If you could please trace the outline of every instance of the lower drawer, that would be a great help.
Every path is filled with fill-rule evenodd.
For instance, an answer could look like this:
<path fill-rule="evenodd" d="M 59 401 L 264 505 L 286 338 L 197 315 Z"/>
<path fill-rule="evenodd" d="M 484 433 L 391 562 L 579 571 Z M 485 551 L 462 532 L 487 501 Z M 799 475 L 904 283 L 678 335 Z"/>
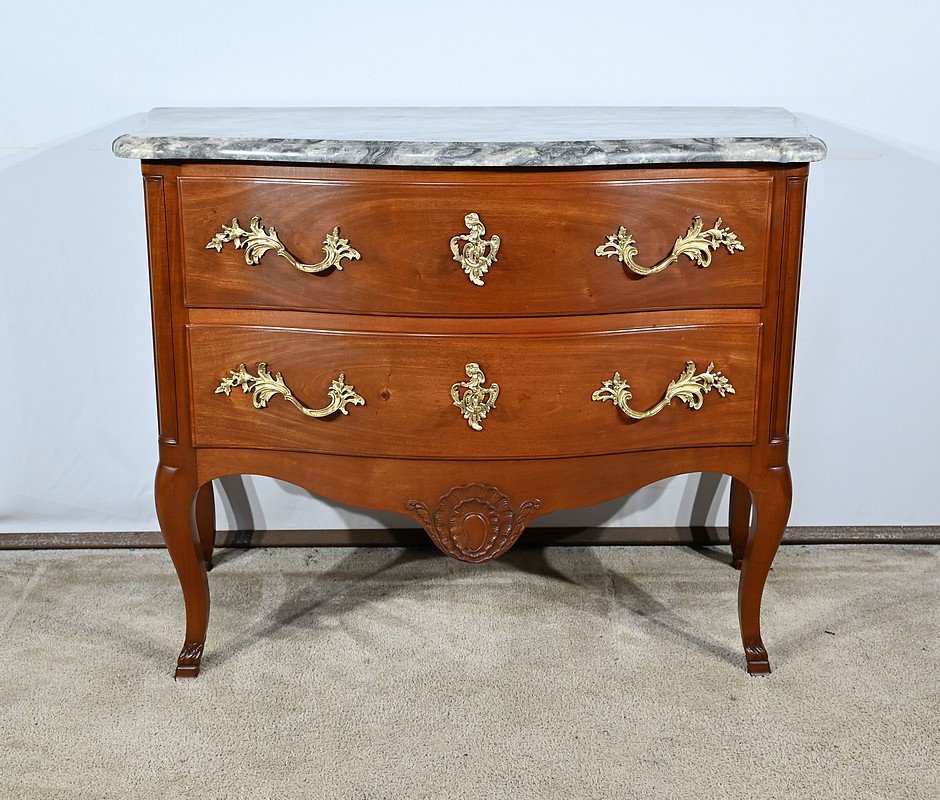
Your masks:
<path fill-rule="evenodd" d="M 754 441 L 760 324 L 711 324 L 553 335 L 469 335 L 380 333 L 241 326 L 192 325 L 188 328 L 192 378 L 193 437 L 196 447 L 259 448 L 359 455 L 463 459 L 524 458 L 596 454 L 688 446 L 746 444 Z"/>

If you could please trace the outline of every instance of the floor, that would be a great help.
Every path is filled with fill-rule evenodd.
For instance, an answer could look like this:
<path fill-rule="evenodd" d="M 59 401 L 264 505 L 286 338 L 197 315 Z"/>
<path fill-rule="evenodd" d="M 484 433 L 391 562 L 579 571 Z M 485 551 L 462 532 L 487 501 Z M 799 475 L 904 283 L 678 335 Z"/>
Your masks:
<path fill-rule="evenodd" d="M 0 797 L 23 799 L 292 798 L 597 798 L 928 799 L 940 795 L 940 546 L 815 546 L 782 547 L 765 596 L 764 631 L 775 674 L 764 678 L 745 675 L 735 616 L 736 577 L 723 551 L 673 547 L 517 549 L 493 564 L 468 566 L 420 549 L 282 549 L 222 551 L 211 577 L 214 604 L 203 674 L 195 681 L 173 681 L 172 669 L 182 636 L 182 600 L 165 551 L 0 551 Z"/>

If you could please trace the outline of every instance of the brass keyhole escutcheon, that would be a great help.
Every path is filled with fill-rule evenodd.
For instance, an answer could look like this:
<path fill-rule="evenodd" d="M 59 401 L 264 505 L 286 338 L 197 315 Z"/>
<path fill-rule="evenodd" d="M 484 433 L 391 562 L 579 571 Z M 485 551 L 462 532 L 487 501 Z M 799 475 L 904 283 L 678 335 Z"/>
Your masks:
<path fill-rule="evenodd" d="M 482 431 L 482 422 L 490 411 L 494 410 L 499 391 L 499 385 L 495 383 L 488 387 L 484 387 L 486 378 L 478 363 L 472 362 L 465 365 L 465 370 L 468 377 L 467 381 L 454 383 L 451 389 L 451 395 L 454 405 L 459 408 L 472 429 L 478 431 Z"/>
<path fill-rule="evenodd" d="M 482 277 L 497 260 L 497 255 L 500 245 L 500 237 L 494 234 L 489 240 L 484 239 L 486 231 L 479 215 L 474 211 L 465 216 L 464 221 L 470 233 L 456 235 L 450 239 L 450 247 L 454 260 L 460 264 L 472 283 L 479 286 L 485 285 Z M 461 242 L 464 242 L 463 248 L 459 247 Z"/>

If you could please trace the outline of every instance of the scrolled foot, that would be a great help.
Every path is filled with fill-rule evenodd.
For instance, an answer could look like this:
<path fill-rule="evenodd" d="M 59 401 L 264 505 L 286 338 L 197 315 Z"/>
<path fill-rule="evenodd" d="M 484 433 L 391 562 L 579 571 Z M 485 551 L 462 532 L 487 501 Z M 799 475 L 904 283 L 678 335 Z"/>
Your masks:
<path fill-rule="evenodd" d="M 194 678 L 198 676 L 200 669 L 204 646 L 204 642 L 187 642 L 184 646 L 179 656 L 175 674 L 175 678 Z"/>
<path fill-rule="evenodd" d="M 770 674 L 771 672 L 768 655 L 763 643 L 759 642 L 755 644 L 749 645 L 744 648 L 746 660 L 747 672 L 752 675 L 757 675 Z"/>
<path fill-rule="evenodd" d="M 743 558 L 737 558 L 732 555 L 731 564 L 732 568 L 739 571 L 742 569 L 743 563 Z"/>

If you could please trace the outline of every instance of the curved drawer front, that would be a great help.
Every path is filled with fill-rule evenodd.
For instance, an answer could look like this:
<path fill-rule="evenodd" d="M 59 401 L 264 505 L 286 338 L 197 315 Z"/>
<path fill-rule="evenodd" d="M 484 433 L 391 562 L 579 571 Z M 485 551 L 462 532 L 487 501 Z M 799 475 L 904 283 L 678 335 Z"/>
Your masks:
<path fill-rule="evenodd" d="M 267 448 L 353 455 L 469 459 L 552 457 L 702 445 L 750 444 L 754 441 L 760 324 L 713 324 L 558 335 L 445 335 L 337 332 L 246 326 L 190 325 L 194 443 L 198 447 Z"/>
<path fill-rule="evenodd" d="M 186 303 L 196 307 L 285 308 L 332 312 L 428 316 L 524 316 L 604 313 L 629 310 L 759 306 L 763 303 L 773 178 L 760 174 L 678 171 L 675 177 L 637 177 L 635 172 L 619 170 L 541 173 L 428 173 L 308 169 L 288 179 L 272 168 L 266 177 L 180 177 Z"/>

